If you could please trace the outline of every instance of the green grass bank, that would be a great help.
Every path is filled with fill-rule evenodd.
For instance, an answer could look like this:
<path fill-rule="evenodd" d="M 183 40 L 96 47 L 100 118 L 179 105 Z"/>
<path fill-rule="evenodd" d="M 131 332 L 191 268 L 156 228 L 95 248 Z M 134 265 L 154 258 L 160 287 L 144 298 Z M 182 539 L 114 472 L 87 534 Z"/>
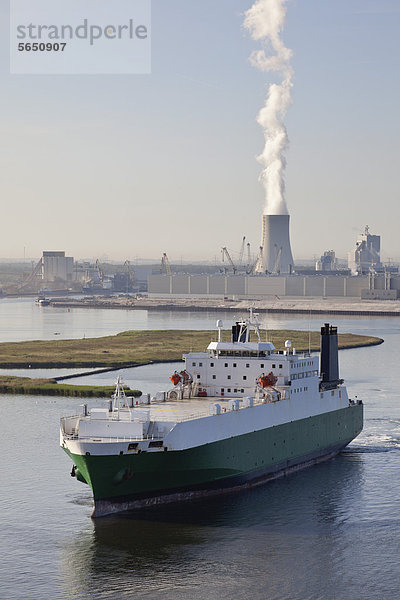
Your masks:
<path fill-rule="evenodd" d="M 0 368 L 63 368 L 122 367 L 140 365 L 156 362 L 176 361 L 181 359 L 184 352 L 205 350 L 209 342 L 216 339 L 216 331 L 190 331 L 174 330 L 158 331 L 129 331 L 111 336 L 70 340 L 12 342 L 0 343 Z M 309 332 L 292 330 L 272 330 L 262 333 L 262 339 L 272 341 L 277 349 L 283 349 L 285 340 L 290 339 L 297 351 L 304 351 L 309 349 Z M 376 337 L 342 333 L 339 337 L 339 349 L 381 344 L 383 340 Z M 316 331 L 310 333 L 310 347 L 313 352 L 320 349 L 320 333 Z M 230 338 L 230 331 L 223 331 L 222 339 L 227 342 Z"/>
<path fill-rule="evenodd" d="M 50 379 L 34 379 L 23 377 L 0 376 L 0 394 L 42 395 L 53 396 L 63 396 L 89 398 L 92 397 L 104 397 L 109 398 L 115 389 L 115 386 L 99 386 L 77 385 L 61 384 L 54 380 Z M 125 388 L 126 394 L 132 396 L 140 396 L 141 392 L 137 390 L 132 390 Z"/>

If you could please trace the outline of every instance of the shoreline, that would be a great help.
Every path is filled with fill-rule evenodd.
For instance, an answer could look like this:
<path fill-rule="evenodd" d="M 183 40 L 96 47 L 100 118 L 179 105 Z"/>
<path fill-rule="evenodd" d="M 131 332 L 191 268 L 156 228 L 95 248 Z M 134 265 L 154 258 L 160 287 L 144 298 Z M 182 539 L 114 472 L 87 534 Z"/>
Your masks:
<path fill-rule="evenodd" d="M 252 307 L 257 313 L 270 314 L 316 315 L 357 316 L 390 316 L 400 317 L 400 301 L 381 301 L 361 300 L 357 298 L 319 298 L 277 297 L 264 300 L 208 300 L 187 298 L 177 299 L 134 299 L 130 297 L 99 297 L 91 298 L 70 300 L 65 298 L 53 298 L 49 301 L 51 307 L 98 309 L 123 310 L 172 311 L 230 312 L 247 311 Z M 321 309 L 321 304 L 325 305 Z"/>

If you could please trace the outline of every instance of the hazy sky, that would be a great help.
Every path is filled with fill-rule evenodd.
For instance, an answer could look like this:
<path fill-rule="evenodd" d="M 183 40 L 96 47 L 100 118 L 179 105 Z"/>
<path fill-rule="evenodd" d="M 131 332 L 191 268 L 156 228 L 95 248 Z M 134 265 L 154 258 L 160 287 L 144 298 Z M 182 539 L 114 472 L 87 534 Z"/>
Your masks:
<path fill-rule="evenodd" d="M 244 234 L 255 249 L 259 244 L 264 195 L 258 176 L 261 168 L 254 158 L 263 147 L 263 135 L 255 117 L 263 104 L 271 76 L 255 70 L 247 60 L 257 45 L 243 28 L 243 14 L 253 3 L 249 0 L 152 0 L 153 67 L 151 75 L 31 76 L 9 74 L 8 26 L 8 1 L 0 0 L 2 50 L 0 64 L 1 178 L 2 223 L 0 241 L 0 257 L 23 257 L 39 257 L 43 250 L 64 250 L 75 258 L 105 256 L 111 259 L 158 258 L 166 251 L 171 260 L 219 258 L 221 245 L 238 252 Z M 294 51 L 293 103 L 285 120 L 291 144 L 287 156 L 287 202 L 291 216 L 291 239 L 295 261 L 333 248 L 339 256 L 345 256 L 366 224 L 382 238 L 382 257 L 400 260 L 399 209 L 400 0 L 294 0 L 289 3 L 284 36 L 285 44 Z"/>

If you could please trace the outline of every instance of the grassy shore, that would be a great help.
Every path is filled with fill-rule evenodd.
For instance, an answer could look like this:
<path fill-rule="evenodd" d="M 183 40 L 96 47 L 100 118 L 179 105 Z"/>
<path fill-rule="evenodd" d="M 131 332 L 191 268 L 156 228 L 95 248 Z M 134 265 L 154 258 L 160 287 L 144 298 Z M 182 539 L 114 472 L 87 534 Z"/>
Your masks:
<path fill-rule="evenodd" d="M 0 394 L 42 395 L 55 396 L 63 396 L 82 397 L 86 398 L 93 397 L 105 397 L 109 398 L 115 389 L 115 386 L 90 386 L 62 384 L 57 383 L 57 381 L 49 379 L 34 379 L 23 377 L 0 376 Z M 125 388 L 126 395 L 140 396 L 141 392 L 137 390 L 130 390 Z"/>
<path fill-rule="evenodd" d="M 158 331 L 129 331 L 113 336 L 75 340 L 33 341 L 8 343 L 0 343 L 0 368 L 64 368 L 121 367 L 145 364 L 156 362 L 176 361 L 181 359 L 184 352 L 195 351 L 204 351 L 210 341 L 216 339 L 216 331 L 188 331 L 178 330 Z M 272 341 L 277 349 L 283 349 L 285 340 L 290 339 L 293 347 L 300 351 L 309 350 L 309 333 L 304 331 L 272 330 L 267 332 L 262 332 L 262 339 Z M 339 335 L 339 345 L 340 349 L 381 344 L 383 340 L 375 337 L 344 333 Z M 320 332 L 310 332 L 310 347 L 313 352 L 319 349 L 320 339 Z M 230 331 L 223 331 L 222 341 L 229 341 Z"/>

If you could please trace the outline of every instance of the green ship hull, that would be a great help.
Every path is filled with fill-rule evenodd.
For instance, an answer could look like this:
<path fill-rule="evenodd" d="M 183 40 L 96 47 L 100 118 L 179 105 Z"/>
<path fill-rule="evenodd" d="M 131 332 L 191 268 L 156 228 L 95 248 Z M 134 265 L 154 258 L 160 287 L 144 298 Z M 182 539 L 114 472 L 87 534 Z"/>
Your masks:
<path fill-rule="evenodd" d="M 106 455 L 78 455 L 66 450 L 76 466 L 75 473 L 78 479 L 87 483 L 92 488 L 95 504 L 94 517 L 132 508 L 165 502 L 178 501 L 208 494 L 215 494 L 261 483 L 329 458 L 339 452 L 361 432 L 363 425 L 363 404 L 356 404 L 344 408 L 237 436 L 179 451 L 169 450 L 136 454 Z"/>

